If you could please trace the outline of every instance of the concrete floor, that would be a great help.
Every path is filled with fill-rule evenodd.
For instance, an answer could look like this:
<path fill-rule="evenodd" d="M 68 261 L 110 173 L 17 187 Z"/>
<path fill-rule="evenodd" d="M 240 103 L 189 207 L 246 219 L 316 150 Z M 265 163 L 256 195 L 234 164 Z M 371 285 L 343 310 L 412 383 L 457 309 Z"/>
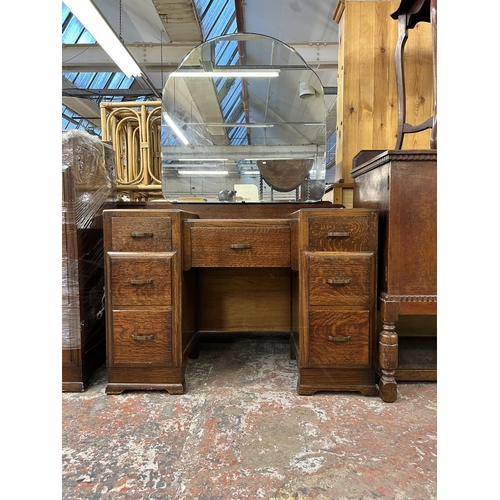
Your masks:
<path fill-rule="evenodd" d="M 62 393 L 63 448 L 62 499 L 110 499 L 241 500 L 246 499 L 286 500 L 297 499 L 340 500 L 390 499 L 399 500 L 425 500 L 437 498 L 437 383 L 400 383 L 398 401 L 384 404 L 378 397 L 365 397 L 358 393 L 318 393 L 312 396 L 299 396 L 296 392 L 296 361 L 291 360 L 288 336 L 271 334 L 268 338 L 244 335 L 221 342 L 202 343 L 198 360 L 189 360 L 186 376 L 187 390 L 184 395 L 171 396 L 165 392 L 126 392 L 118 396 L 104 395 L 107 373 L 105 366 L 98 370 L 85 393 Z"/>

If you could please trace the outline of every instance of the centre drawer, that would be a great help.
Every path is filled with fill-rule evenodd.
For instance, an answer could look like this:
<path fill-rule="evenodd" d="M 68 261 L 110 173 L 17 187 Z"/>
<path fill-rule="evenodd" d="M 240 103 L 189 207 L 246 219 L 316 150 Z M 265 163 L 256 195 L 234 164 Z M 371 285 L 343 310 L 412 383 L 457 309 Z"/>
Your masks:
<path fill-rule="evenodd" d="M 196 267 L 290 267 L 290 228 L 288 224 L 276 225 L 236 225 L 206 226 L 201 224 L 190 226 L 191 266 Z"/>

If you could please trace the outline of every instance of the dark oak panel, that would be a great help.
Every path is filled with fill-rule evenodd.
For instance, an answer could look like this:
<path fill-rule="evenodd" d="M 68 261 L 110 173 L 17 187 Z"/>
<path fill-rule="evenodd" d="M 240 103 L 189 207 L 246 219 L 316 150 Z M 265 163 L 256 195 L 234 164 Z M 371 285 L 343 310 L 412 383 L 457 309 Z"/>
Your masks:
<path fill-rule="evenodd" d="M 390 402 L 397 400 L 397 380 L 436 380 L 437 374 L 436 364 L 432 361 L 425 367 L 416 349 L 413 356 L 410 349 L 399 352 L 399 317 L 403 315 L 437 315 L 437 150 L 419 150 L 361 151 L 354 163 L 352 174 L 354 181 L 354 207 L 378 209 L 380 219 L 380 241 L 378 270 L 380 279 L 378 303 L 382 324 L 382 330 L 379 335 L 379 355 L 378 370 L 382 400 Z M 409 360 L 413 357 L 415 361 L 413 367 Z"/>

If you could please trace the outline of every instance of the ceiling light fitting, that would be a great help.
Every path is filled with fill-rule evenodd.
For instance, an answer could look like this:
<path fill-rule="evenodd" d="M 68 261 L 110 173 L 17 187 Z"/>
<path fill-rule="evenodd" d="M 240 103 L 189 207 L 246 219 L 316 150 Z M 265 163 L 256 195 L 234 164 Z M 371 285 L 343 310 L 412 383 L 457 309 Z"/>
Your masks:
<path fill-rule="evenodd" d="M 240 77 L 244 78 L 253 77 L 278 77 L 280 73 L 280 70 L 271 70 L 267 71 L 259 70 L 240 70 L 237 69 L 233 70 L 216 71 L 182 70 L 177 70 L 171 73 L 169 77 L 230 77 L 235 78 Z"/>
<path fill-rule="evenodd" d="M 172 129 L 174 133 L 178 138 L 185 145 L 189 145 L 189 142 L 179 128 L 172 119 L 167 113 L 163 112 L 163 117 L 168 124 Z"/>
<path fill-rule="evenodd" d="M 289 157 L 282 157 L 278 158 L 270 157 L 265 158 L 259 157 L 261 158 L 247 158 L 243 160 L 246 161 L 251 161 L 270 160 L 292 160 L 295 158 Z"/>
<path fill-rule="evenodd" d="M 301 81 L 300 83 L 299 81 L 299 94 L 300 98 L 304 99 L 308 99 L 315 96 L 316 95 L 316 91 L 314 87 L 309 84 L 305 82 Z"/>
<path fill-rule="evenodd" d="M 205 175 L 227 175 L 229 171 L 201 170 L 179 170 L 178 173 L 184 175 L 198 176 Z"/>
<path fill-rule="evenodd" d="M 142 77 L 142 72 L 137 63 L 128 50 L 118 37 L 91 0 L 64 0 L 64 2 L 74 15 L 91 34 L 102 48 L 117 65 L 124 74 L 128 77 Z"/>
<path fill-rule="evenodd" d="M 219 127 L 230 128 L 234 127 L 247 128 L 270 128 L 274 127 L 274 124 L 270 124 L 248 123 L 219 123 L 221 124 L 213 123 L 207 123 L 206 126 L 209 127 Z"/>
<path fill-rule="evenodd" d="M 185 158 L 180 158 L 176 161 L 182 162 L 186 161 L 187 162 L 221 162 L 230 161 L 226 158 L 227 159 L 205 159 L 191 158 L 189 159 Z"/>

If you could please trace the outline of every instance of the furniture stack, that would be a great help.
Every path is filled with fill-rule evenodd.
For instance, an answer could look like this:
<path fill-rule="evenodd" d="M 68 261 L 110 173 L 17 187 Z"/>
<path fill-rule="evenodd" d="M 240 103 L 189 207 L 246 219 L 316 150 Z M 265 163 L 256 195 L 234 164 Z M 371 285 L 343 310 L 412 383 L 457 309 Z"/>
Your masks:
<path fill-rule="evenodd" d="M 93 370 L 105 362 L 104 281 L 102 210 L 115 206 L 116 194 L 114 153 L 110 145 L 83 131 L 72 130 L 62 132 L 62 391 L 84 391 Z"/>

